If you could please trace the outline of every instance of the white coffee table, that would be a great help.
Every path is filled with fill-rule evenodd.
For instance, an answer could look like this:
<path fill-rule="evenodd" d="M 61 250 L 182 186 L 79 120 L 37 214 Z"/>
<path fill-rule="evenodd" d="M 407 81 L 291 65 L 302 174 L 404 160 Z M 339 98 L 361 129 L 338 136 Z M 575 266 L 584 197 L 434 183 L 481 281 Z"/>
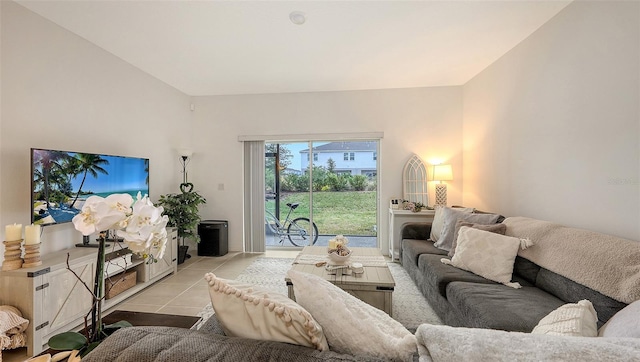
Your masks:
<path fill-rule="evenodd" d="M 386 262 L 379 250 L 375 248 L 352 248 L 351 262 L 361 262 L 364 266 L 364 273 L 360 274 L 348 273 L 342 273 L 330 274 L 324 266 L 319 267 L 314 264 L 318 261 L 329 261 L 327 254 L 327 247 L 315 246 L 308 246 L 303 248 L 292 267 L 293 270 L 309 273 L 319 276 L 339 287 L 361 300 L 384 311 L 392 317 L 392 295 L 395 286 L 395 282 Z M 293 285 L 290 279 L 286 276 L 285 280 L 288 287 L 288 297 L 295 300 Z"/>

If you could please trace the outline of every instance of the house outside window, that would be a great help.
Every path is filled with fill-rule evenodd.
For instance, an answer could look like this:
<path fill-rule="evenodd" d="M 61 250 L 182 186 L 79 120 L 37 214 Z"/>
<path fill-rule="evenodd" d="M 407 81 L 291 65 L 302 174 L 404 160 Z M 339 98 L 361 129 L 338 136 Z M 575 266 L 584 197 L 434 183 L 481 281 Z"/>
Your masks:
<path fill-rule="evenodd" d="M 318 161 L 318 153 L 313 153 L 313 159 L 314 161 Z"/>
<path fill-rule="evenodd" d="M 355 160 L 355 153 L 353 152 L 345 152 L 343 155 L 344 162 L 345 161 L 351 161 Z"/>
<path fill-rule="evenodd" d="M 377 152 L 373 152 L 373 159 L 374 161 L 377 160 Z"/>

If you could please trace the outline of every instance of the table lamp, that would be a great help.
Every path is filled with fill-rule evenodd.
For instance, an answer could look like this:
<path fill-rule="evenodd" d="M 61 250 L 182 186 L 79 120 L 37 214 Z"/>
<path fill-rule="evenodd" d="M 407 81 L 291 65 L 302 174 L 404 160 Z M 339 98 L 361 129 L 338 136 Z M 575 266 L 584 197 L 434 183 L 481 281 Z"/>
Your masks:
<path fill-rule="evenodd" d="M 449 181 L 453 180 L 452 171 L 451 165 L 446 165 L 440 164 L 434 166 L 432 179 L 438 182 L 435 189 L 436 193 L 436 198 L 435 205 L 439 205 L 446 206 L 447 200 L 447 186 L 441 181 Z"/>

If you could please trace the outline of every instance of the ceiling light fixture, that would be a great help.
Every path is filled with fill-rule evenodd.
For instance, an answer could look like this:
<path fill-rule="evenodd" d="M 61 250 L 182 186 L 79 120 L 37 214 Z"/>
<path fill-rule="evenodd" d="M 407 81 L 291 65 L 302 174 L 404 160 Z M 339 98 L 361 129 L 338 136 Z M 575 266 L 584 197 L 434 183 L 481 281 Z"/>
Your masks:
<path fill-rule="evenodd" d="M 294 11 L 289 14 L 289 18 L 291 22 L 297 25 L 301 25 L 305 23 L 306 19 L 306 15 L 304 12 L 298 11 Z"/>

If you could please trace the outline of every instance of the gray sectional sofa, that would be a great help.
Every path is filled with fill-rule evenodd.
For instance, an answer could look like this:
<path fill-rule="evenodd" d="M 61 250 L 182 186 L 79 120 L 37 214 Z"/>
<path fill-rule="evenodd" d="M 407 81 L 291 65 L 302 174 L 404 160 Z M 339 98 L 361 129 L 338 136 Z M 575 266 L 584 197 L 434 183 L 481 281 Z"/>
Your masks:
<path fill-rule="evenodd" d="M 472 273 L 441 262 L 441 258 L 448 258 L 447 251 L 436 248 L 430 239 L 431 223 L 406 223 L 402 230 L 401 263 L 443 322 L 451 326 L 494 329 L 510 331 L 530 332 L 544 316 L 566 303 L 575 303 L 583 299 L 590 300 L 598 314 L 598 328 L 627 304 L 606 296 L 601 293 L 540 266 L 533 262 L 520 256 L 516 257 L 512 279 L 522 285 L 522 289 L 516 289 L 491 281 Z M 578 258 L 581 252 L 576 252 Z"/>

